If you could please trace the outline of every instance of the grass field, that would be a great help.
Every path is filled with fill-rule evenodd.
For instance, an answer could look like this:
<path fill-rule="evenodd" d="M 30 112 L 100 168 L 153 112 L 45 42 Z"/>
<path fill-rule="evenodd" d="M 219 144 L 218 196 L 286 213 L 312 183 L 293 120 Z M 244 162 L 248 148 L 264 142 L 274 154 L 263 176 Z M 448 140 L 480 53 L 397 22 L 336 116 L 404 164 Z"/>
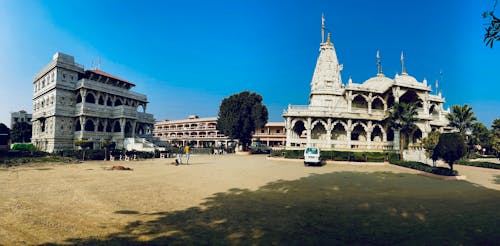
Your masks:
<path fill-rule="evenodd" d="M 175 245 L 196 244 L 279 244 L 283 245 L 340 244 L 358 245 L 443 244 L 464 245 L 477 244 L 490 245 L 500 243 L 500 191 L 495 183 L 500 171 L 492 170 L 480 177 L 483 170 L 473 167 L 458 170 L 471 175 L 472 180 L 483 180 L 476 183 L 464 181 L 445 181 L 408 173 L 391 166 L 365 166 L 329 165 L 322 167 L 305 167 L 299 163 L 269 161 L 260 156 L 230 156 L 218 157 L 200 156 L 192 158 L 193 165 L 175 167 L 159 160 L 139 162 L 121 162 L 134 168 L 134 171 L 107 171 L 102 168 L 110 163 L 96 162 L 77 165 L 54 165 L 27 167 L 23 169 L 0 172 L 0 186 L 8 191 L 0 193 L 0 240 L 0 244 L 105 244 L 171 244 Z M 478 184 L 484 181 L 487 176 L 490 189 Z"/>

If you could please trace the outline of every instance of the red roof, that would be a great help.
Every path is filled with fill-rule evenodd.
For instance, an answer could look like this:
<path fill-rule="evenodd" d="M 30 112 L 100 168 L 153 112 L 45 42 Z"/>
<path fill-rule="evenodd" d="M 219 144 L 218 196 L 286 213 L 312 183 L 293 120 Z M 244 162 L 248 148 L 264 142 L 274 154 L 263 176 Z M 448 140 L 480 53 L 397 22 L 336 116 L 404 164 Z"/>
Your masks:
<path fill-rule="evenodd" d="M 126 80 L 120 78 L 105 72 L 100 70 L 94 69 L 90 69 L 92 70 L 86 70 L 95 74 L 107 77 L 124 82 L 129 84 L 133 86 L 135 86 L 135 84 Z"/>

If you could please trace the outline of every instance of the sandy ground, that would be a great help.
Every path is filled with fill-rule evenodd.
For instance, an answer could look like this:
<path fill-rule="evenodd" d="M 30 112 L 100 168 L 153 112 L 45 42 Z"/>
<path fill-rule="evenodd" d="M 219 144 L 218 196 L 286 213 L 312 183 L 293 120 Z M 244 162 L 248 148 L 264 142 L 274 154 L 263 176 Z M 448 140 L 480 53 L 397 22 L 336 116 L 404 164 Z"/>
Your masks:
<path fill-rule="evenodd" d="M 277 161 L 266 160 L 265 156 L 242 156 L 229 155 L 225 156 L 192 156 L 190 165 L 175 166 L 171 164 L 174 159 L 158 159 L 129 162 L 109 162 L 93 161 L 80 164 L 40 164 L 0 170 L 0 245 L 38 244 L 47 242 L 62 243 L 69 238 L 99 237 L 118 231 L 132 221 L 153 219 L 155 212 L 175 211 L 197 206 L 213 194 L 235 188 L 255 190 L 264 185 L 277 180 L 294 180 L 314 173 L 318 174 L 341 171 L 370 172 L 380 171 L 405 172 L 405 170 L 389 166 L 345 165 L 328 165 L 321 167 L 305 167 L 299 162 Z M 467 181 L 492 189 L 500 190 L 500 185 L 496 180 L 500 179 L 500 170 L 494 170 L 456 165 L 456 169 L 463 175 L 467 175 Z M 122 165 L 133 168 L 133 171 L 110 171 L 105 169 L 113 165 Z"/>

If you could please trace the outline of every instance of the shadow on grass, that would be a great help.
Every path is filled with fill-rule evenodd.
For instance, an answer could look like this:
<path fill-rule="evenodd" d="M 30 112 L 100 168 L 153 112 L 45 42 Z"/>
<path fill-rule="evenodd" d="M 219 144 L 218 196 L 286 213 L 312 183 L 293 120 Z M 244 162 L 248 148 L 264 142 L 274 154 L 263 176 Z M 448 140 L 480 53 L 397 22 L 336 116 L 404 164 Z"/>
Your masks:
<path fill-rule="evenodd" d="M 261 187 L 255 191 L 243 189 L 232 189 L 227 192 L 214 194 L 198 207 L 192 207 L 182 211 L 166 212 L 150 214 L 156 218 L 146 221 L 135 221 L 125 226 L 121 231 L 102 238 L 72 238 L 64 241 L 69 244 L 88 245 L 128 245 L 149 244 L 166 245 L 249 244 L 268 245 L 272 244 L 293 245 L 360 244 L 364 245 L 435 244 L 475 244 L 490 245 L 500 242 L 499 224 L 500 220 L 500 192 L 476 186 L 464 181 L 443 181 L 411 174 L 338 172 L 311 176 L 292 181 L 277 181 Z"/>

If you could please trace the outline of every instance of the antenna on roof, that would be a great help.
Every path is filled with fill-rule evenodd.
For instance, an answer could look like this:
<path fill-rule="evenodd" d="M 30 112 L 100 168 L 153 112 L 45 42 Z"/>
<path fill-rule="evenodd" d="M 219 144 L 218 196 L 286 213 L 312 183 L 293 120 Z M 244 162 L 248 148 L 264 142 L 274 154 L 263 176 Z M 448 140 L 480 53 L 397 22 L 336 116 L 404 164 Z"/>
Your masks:
<path fill-rule="evenodd" d="M 323 12 L 322 14 L 322 28 L 321 26 L 322 32 L 321 31 L 322 39 L 322 43 L 324 43 L 324 38 L 325 24 L 325 20 Z"/>
<path fill-rule="evenodd" d="M 94 63 L 93 59 L 91 59 L 90 64 L 90 68 L 91 70 L 94 69 Z"/>
<path fill-rule="evenodd" d="M 440 74 L 439 79 L 440 80 L 442 81 L 443 75 L 442 69 L 440 69 L 439 76 Z M 436 80 L 436 96 L 439 92 L 438 87 L 438 80 Z"/>
<path fill-rule="evenodd" d="M 407 74 L 406 69 L 404 62 L 404 55 L 402 50 L 401 54 L 401 58 L 402 70 L 402 74 L 405 75 Z"/>
<path fill-rule="evenodd" d="M 376 56 L 377 60 L 378 74 L 378 75 L 382 75 L 383 73 L 382 71 L 381 58 L 379 50 L 377 50 Z"/>

